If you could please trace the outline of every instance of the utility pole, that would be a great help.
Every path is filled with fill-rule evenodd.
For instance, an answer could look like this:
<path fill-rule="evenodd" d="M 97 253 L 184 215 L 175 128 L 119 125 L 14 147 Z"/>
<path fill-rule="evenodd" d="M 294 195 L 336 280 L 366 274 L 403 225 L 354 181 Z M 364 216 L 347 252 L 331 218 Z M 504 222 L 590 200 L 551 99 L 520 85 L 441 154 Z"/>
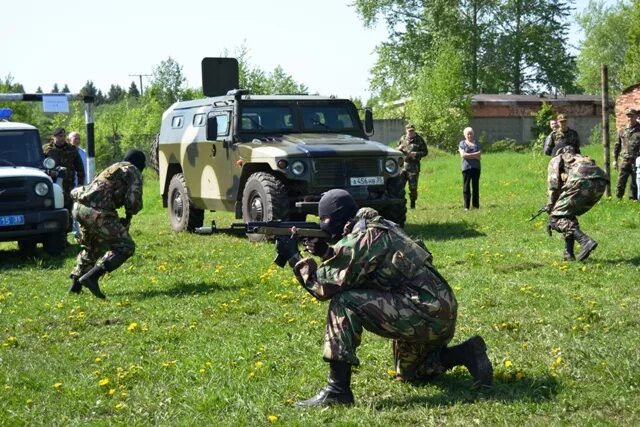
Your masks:
<path fill-rule="evenodd" d="M 601 68 L 601 80 L 602 96 L 601 100 L 602 118 L 602 136 L 604 155 L 604 161 L 605 171 L 608 177 L 611 177 L 610 160 L 609 120 L 609 95 L 608 72 L 608 66 L 602 63 Z M 605 188 L 605 197 L 611 197 L 611 186 L 609 181 Z"/>
<path fill-rule="evenodd" d="M 131 74 L 128 76 L 132 76 L 135 77 L 135 76 L 139 77 L 140 87 L 140 93 L 141 97 L 143 95 L 142 78 L 144 76 L 152 76 L 149 74 Z"/>

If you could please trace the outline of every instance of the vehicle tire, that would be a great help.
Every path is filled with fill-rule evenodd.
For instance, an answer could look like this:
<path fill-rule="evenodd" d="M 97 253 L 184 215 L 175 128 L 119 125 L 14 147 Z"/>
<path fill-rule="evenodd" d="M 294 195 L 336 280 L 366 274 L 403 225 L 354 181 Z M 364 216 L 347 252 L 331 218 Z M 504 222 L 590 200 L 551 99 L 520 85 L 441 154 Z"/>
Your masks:
<path fill-rule="evenodd" d="M 278 178 L 271 174 L 263 172 L 258 172 L 251 175 L 248 179 L 243 192 L 242 203 L 243 222 L 250 222 L 276 220 L 286 220 L 288 215 L 289 205 L 286 188 L 283 182 Z M 267 236 L 256 234 L 248 235 L 249 240 L 255 242 L 265 240 Z"/>
<path fill-rule="evenodd" d="M 20 253 L 25 255 L 29 255 L 36 251 L 37 244 L 37 240 L 36 240 L 32 238 L 26 238 L 24 239 L 18 240 L 18 248 Z"/>
<path fill-rule="evenodd" d="M 396 199 L 403 199 L 403 204 L 394 204 L 382 209 L 380 213 L 384 218 L 394 222 L 402 227 L 404 227 L 406 220 L 406 216 L 407 210 L 405 194 L 405 183 L 403 177 L 397 177 L 393 178 L 390 178 L 387 183 L 387 194 L 389 198 Z"/>
<path fill-rule="evenodd" d="M 67 233 L 64 231 L 61 232 L 53 233 L 47 235 L 43 241 L 43 247 L 45 251 L 51 256 L 55 256 L 59 255 L 63 253 L 67 244 Z"/>
<path fill-rule="evenodd" d="M 203 226 L 204 216 L 204 210 L 195 208 L 190 198 L 189 191 L 183 174 L 179 173 L 174 175 L 171 180 L 168 191 L 168 215 L 172 229 L 176 232 L 183 232 L 185 231 L 192 232 L 198 227 Z"/>

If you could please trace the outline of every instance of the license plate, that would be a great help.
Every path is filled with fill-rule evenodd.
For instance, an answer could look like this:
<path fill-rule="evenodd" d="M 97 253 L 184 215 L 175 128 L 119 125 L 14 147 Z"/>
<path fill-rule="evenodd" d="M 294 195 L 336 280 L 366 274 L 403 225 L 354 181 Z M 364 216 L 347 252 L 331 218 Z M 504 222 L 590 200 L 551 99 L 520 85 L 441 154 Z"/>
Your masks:
<path fill-rule="evenodd" d="M 375 185 L 383 185 L 384 183 L 384 178 L 379 176 L 376 176 L 372 177 L 354 177 L 350 178 L 350 183 L 352 186 Z"/>
<path fill-rule="evenodd" d="M 23 225 L 24 223 L 24 216 L 22 215 L 12 215 L 8 216 L 0 216 L 0 226 L 8 226 Z"/>

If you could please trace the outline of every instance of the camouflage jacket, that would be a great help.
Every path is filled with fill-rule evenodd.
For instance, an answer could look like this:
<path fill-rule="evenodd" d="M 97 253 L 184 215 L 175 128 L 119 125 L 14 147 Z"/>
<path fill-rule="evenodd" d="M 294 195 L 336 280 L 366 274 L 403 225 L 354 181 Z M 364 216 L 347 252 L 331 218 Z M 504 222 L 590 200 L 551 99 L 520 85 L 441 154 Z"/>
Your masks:
<path fill-rule="evenodd" d="M 428 148 L 423 138 L 417 133 L 415 137 L 410 140 L 407 139 L 406 135 L 402 135 L 396 148 L 404 154 L 404 165 L 405 169 L 413 167 L 419 170 L 420 160 L 424 157 L 428 155 Z M 415 158 L 408 156 L 412 153 L 415 153 Z"/>
<path fill-rule="evenodd" d="M 372 208 L 362 208 L 358 212 L 354 220 L 347 228 L 347 232 L 343 238 L 332 247 L 332 254 L 318 267 L 312 258 L 306 258 L 295 263 L 294 272 L 299 282 L 315 297 L 320 300 L 326 300 L 343 291 L 354 289 L 367 289 L 404 294 L 426 311 L 444 318 L 455 316 L 457 305 L 453 292 L 446 281 L 432 265 L 432 256 L 423 244 L 408 237 L 400 227 L 384 219 Z"/>
<path fill-rule="evenodd" d="M 595 164 L 594 160 L 587 156 L 563 152 L 562 154 L 557 155 L 550 160 L 548 167 L 548 212 L 550 212 L 562 192 L 564 187 L 568 188 L 581 181 L 595 179 L 608 179 L 605 172 Z"/>
<path fill-rule="evenodd" d="M 67 171 L 63 181 L 64 192 L 67 194 L 73 189 L 76 176 L 77 174 L 77 182 L 84 182 L 85 178 L 85 172 L 82 159 L 76 147 L 68 143 L 66 143 L 61 147 L 56 146 L 54 142 L 50 142 L 43 147 L 45 156 L 50 157 L 55 160 L 57 166 L 61 166 L 66 167 Z"/>
<path fill-rule="evenodd" d="M 578 133 L 574 130 L 570 128 L 563 132 L 559 127 L 549 135 L 545 141 L 545 146 L 544 150 L 546 155 L 551 155 L 553 148 L 561 142 L 564 142 L 574 147 L 576 153 L 579 154 L 580 152 L 580 143 Z"/>
<path fill-rule="evenodd" d="M 104 170 L 89 184 L 85 186 L 78 187 L 72 191 L 71 196 L 73 200 L 87 206 L 99 209 L 116 211 L 119 207 L 124 207 L 128 217 L 134 215 L 142 209 L 143 205 L 143 185 L 141 173 L 135 166 L 128 162 L 123 161 L 114 164 Z"/>
<path fill-rule="evenodd" d="M 633 126 L 627 127 L 619 131 L 617 141 L 614 147 L 614 158 L 617 162 L 618 157 L 621 156 L 623 160 L 633 160 L 640 155 L 640 124 L 636 124 Z"/>

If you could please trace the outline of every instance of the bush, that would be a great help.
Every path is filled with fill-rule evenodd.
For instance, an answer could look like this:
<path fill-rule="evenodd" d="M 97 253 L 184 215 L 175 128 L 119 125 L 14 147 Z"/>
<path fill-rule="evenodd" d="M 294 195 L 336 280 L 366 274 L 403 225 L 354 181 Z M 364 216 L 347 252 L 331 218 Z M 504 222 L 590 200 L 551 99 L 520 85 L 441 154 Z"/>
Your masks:
<path fill-rule="evenodd" d="M 487 142 L 481 145 L 483 153 L 484 152 L 494 153 L 499 152 L 521 152 L 531 151 L 532 143 L 519 143 L 515 140 L 510 138 L 506 138 L 504 139 L 498 140 L 491 142 Z"/>

